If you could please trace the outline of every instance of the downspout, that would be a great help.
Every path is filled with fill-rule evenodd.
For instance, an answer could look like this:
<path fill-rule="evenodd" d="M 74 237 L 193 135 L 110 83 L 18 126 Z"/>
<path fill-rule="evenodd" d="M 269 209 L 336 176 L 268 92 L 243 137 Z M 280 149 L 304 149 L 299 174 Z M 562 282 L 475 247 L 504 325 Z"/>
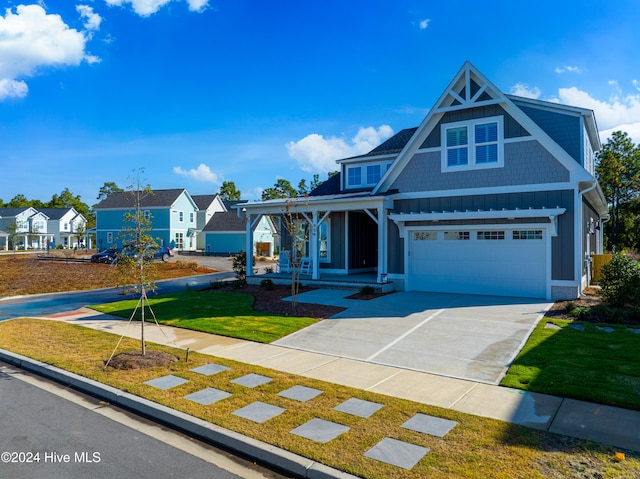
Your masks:
<path fill-rule="evenodd" d="M 581 256 L 585 256 L 582 260 L 586 266 L 587 286 L 590 286 L 591 266 L 591 260 L 590 256 L 586 257 L 584 253 L 585 249 L 583 242 L 584 238 L 583 231 L 580 231 L 581 245 Z M 598 184 L 597 180 L 594 180 L 591 186 L 584 190 L 579 192 L 580 198 L 580 219 L 581 227 L 584 227 L 583 222 L 582 208 L 583 206 L 583 198 L 585 194 L 595 189 Z M 580 277 L 580 294 L 583 295 L 582 286 L 582 282 Z"/>

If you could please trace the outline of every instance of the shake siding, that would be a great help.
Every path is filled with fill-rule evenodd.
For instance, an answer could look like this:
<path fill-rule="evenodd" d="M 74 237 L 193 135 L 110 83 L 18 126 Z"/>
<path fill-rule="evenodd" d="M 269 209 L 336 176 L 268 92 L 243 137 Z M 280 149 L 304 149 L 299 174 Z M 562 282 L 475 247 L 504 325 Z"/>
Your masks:
<path fill-rule="evenodd" d="M 582 134 L 583 130 L 580 117 L 530 107 L 530 106 L 519 105 L 519 108 L 531 118 L 539 126 L 556 142 L 580 164 L 583 165 L 582 144 Z"/>
<path fill-rule="evenodd" d="M 509 186 L 521 184 L 537 184 L 569 181 L 569 172 L 535 140 L 504 144 L 504 167 L 468 170 L 455 172 L 441 173 L 441 151 L 434 151 L 416 154 L 407 165 L 390 188 L 404 192 L 431 191 L 452 189 Z"/>

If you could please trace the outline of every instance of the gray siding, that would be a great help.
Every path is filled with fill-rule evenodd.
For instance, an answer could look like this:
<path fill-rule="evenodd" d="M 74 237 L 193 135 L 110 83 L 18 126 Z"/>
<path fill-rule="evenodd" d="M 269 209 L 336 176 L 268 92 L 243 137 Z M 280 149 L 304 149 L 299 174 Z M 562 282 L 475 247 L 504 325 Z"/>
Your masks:
<path fill-rule="evenodd" d="M 523 184 L 535 184 L 561 182 L 569 182 L 569 172 L 545 149 L 535 140 L 504 144 L 504 151 L 505 160 L 502 168 L 475 169 L 455 172 L 441 172 L 441 152 L 437 151 L 416 154 L 408 163 L 390 188 L 405 192 L 428 191 L 468 188 L 507 186 Z"/>
<path fill-rule="evenodd" d="M 579 117 L 531 107 L 523 105 L 518 105 L 521 110 L 528 116 L 539 126 L 573 158 L 577 162 L 582 165 L 583 164 L 582 145 L 582 130 L 581 121 Z"/>
<path fill-rule="evenodd" d="M 573 280 L 574 236 L 574 192 L 570 190 L 501 194 L 460 196 L 439 198 L 426 198 L 395 201 L 393 213 L 405 213 L 425 211 L 441 211 L 489 209 L 541 208 L 545 207 L 550 208 L 559 207 L 566 208 L 566 212 L 558 218 L 558 236 L 552 239 L 552 280 Z M 397 246 L 401 241 L 397 236 L 399 231 L 395 225 L 389 228 L 389 273 L 403 273 L 403 249 Z M 483 220 L 465 221 L 464 224 L 480 224 L 495 223 L 515 226 L 520 223 L 543 222 L 549 222 L 545 217 L 540 219 L 501 220 Z M 436 225 L 461 224 L 460 222 L 451 222 L 441 221 Z M 433 225 L 435 223 L 423 223 Z"/>

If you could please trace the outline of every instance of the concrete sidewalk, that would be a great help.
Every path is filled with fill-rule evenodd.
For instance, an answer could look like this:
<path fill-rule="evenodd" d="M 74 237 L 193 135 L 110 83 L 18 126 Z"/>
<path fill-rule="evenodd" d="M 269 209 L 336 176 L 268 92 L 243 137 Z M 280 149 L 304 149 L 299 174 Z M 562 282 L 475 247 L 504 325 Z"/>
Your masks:
<path fill-rule="evenodd" d="M 257 343 L 166 326 L 145 328 L 146 341 L 177 347 L 312 378 L 480 416 L 498 419 L 520 425 L 611 445 L 640 452 L 640 412 L 619 408 L 457 379 L 406 369 L 376 364 L 324 354 L 298 350 L 282 346 Z M 138 329 L 123 320 L 107 316 L 88 309 L 83 309 L 76 312 L 44 318 L 59 320 L 128 337 L 138 337 Z"/>

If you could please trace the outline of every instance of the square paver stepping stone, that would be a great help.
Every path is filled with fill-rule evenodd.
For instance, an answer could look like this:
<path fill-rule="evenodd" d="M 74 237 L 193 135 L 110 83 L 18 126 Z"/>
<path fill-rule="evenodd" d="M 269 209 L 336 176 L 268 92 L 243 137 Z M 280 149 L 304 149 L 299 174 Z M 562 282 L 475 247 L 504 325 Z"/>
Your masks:
<path fill-rule="evenodd" d="M 220 372 L 225 371 L 231 369 L 228 367 L 212 363 L 210 363 L 205 365 L 191 369 L 191 371 L 200 374 L 208 376 L 220 373 Z"/>
<path fill-rule="evenodd" d="M 290 433 L 318 442 L 325 443 L 350 430 L 350 428 L 346 426 L 332 422 L 316 418 L 314 418 L 306 423 L 290 431 Z"/>
<path fill-rule="evenodd" d="M 279 393 L 278 396 L 279 396 L 295 400 L 301 402 L 305 402 L 323 393 L 323 391 L 318 389 L 302 386 L 295 386 Z"/>
<path fill-rule="evenodd" d="M 252 373 L 247 375 L 246 375 L 231 381 L 233 383 L 241 385 L 246 387 L 253 388 L 268 383 L 273 379 L 262 375 Z"/>
<path fill-rule="evenodd" d="M 438 437 L 444 437 L 451 429 L 457 425 L 457 422 L 428 415 L 418 413 L 404 423 L 402 426 L 404 428 Z"/>
<path fill-rule="evenodd" d="M 367 418 L 384 406 L 378 403 L 368 401 L 354 398 L 348 400 L 333 408 L 334 410 L 361 417 Z"/>
<path fill-rule="evenodd" d="M 286 409 L 258 401 L 255 402 L 233 412 L 231 413 L 257 423 L 262 423 L 284 412 Z"/>
<path fill-rule="evenodd" d="M 551 329 L 556 330 L 561 329 L 561 326 L 559 326 L 553 323 L 547 322 L 544 327 L 546 329 Z"/>
<path fill-rule="evenodd" d="M 584 330 L 584 326 L 580 324 L 570 324 L 567 326 L 576 330 L 580 331 Z"/>
<path fill-rule="evenodd" d="M 598 326 L 597 328 L 602 331 L 607 333 L 611 333 L 611 332 L 615 331 L 615 328 L 610 327 L 606 326 Z"/>
<path fill-rule="evenodd" d="M 178 386 L 190 381 L 173 375 L 168 375 L 162 377 L 147 381 L 144 382 L 144 384 L 163 390 L 166 390 Z"/>
<path fill-rule="evenodd" d="M 385 438 L 375 446 L 366 452 L 364 456 L 405 469 L 410 470 L 429 452 L 428 448 L 389 438 Z"/>
<path fill-rule="evenodd" d="M 225 391 L 220 390 L 213 388 L 205 388 L 205 389 L 192 393 L 184 397 L 184 398 L 197 403 L 204 405 L 208 405 L 214 403 L 233 395 Z"/>

